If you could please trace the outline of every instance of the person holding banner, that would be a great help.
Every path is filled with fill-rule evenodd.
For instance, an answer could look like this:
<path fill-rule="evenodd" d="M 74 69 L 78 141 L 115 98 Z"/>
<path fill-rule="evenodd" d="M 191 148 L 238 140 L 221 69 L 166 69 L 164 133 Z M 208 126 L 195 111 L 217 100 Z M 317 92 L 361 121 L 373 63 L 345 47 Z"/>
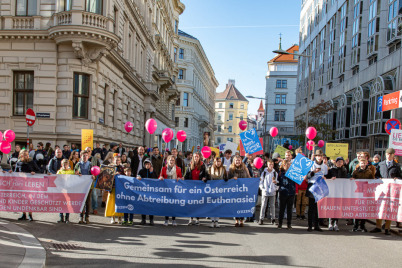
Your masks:
<path fill-rule="evenodd" d="M 207 174 L 205 165 L 201 160 L 201 155 L 198 151 L 193 154 L 193 158 L 191 162 L 190 167 L 186 173 L 184 179 L 187 180 L 202 180 L 203 182 L 207 182 L 208 178 L 208 174 Z M 192 225 L 194 224 L 193 219 L 193 217 L 191 217 L 188 223 L 188 225 Z M 195 225 L 200 225 L 199 218 L 200 217 L 196 217 Z"/>
<path fill-rule="evenodd" d="M 401 179 L 402 176 L 401 167 L 399 164 L 394 161 L 395 151 L 393 148 L 388 148 L 386 151 L 386 159 L 378 164 L 378 166 L 376 172 L 375 177 L 380 179 L 385 178 L 394 178 L 394 180 L 399 179 Z M 376 228 L 375 228 L 369 232 L 371 233 L 379 233 L 383 231 L 381 231 L 382 219 L 377 219 L 376 222 Z M 391 220 L 386 220 L 385 223 L 385 235 L 390 235 Z"/>
<path fill-rule="evenodd" d="M 19 155 L 19 159 L 16 164 L 15 168 L 15 172 L 28 173 L 32 174 L 30 175 L 35 175 L 35 173 L 39 173 L 40 169 L 36 164 L 29 156 L 29 155 L 28 151 L 24 149 L 20 151 Z M 22 216 L 17 220 L 26 220 L 26 212 L 23 212 Z M 33 221 L 32 212 L 29 212 L 29 213 L 28 217 L 29 221 Z"/>
<path fill-rule="evenodd" d="M 282 229 L 283 219 L 284 219 L 285 207 L 287 211 L 287 226 L 288 230 L 293 230 L 291 225 L 292 221 L 292 211 L 295 195 L 296 187 L 296 183 L 292 180 L 285 176 L 286 172 L 291 167 L 292 162 L 286 158 L 282 160 L 280 168 L 280 174 L 278 178 L 279 192 L 279 216 L 278 229 Z M 285 152 L 285 156 L 290 155 L 290 151 Z"/>
<path fill-rule="evenodd" d="M 161 174 L 159 178 L 161 180 L 168 179 L 183 180 L 183 178 L 182 173 L 180 168 L 176 166 L 176 161 L 174 156 L 170 154 L 167 158 L 167 165 L 162 168 Z M 169 222 L 169 216 L 165 216 L 165 219 L 164 226 L 168 226 Z M 177 226 L 176 219 L 175 217 L 172 217 L 172 226 Z"/>
<path fill-rule="evenodd" d="M 158 175 L 154 171 L 151 160 L 148 157 L 144 162 L 144 168 L 140 170 L 140 171 L 137 175 L 137 179 L 140 180 L 143 178 L 153 179 L 157 179 L 158 177 Z M 149 217 L 150 225 L 153 226 L 154 224 L 154 217 L 153 215 L 149 215 Z M 146 223 L 146 215 L 143 214 L 142 217 L 141 225 L 145 225 Z"/>
<path fill-rule="evenodd" d="M 267 166 L 262 173 L 260 182 L 259 187 L 261 191 L 262 200 L 261 203 L 260 218 L 258 224 L 263 225 L 264 218 L 266 209 L 269 202 L 270 210 L 270 214 L 271 222 L 274 226 L 275 222 L 275 198 L 277 189 L 276 188 L 277 181 L 278 177 L 278 173 L 274 169 L 274 164 L 273 160 L 269 159 L 267 161 Z"/>
<path fill-rule="evenodd" d="M 113 180 L 112 192 L 108 192 L 107 202 L 106 200 L 105 218 L 106 217 L 111 217 L 111 224 L 117 224 L 117 223 L 121 224 L 122 222 L 122 218 L 125 214 L 115 212 L 115 181 Z M 125 175 L 124 167 L 121 164 L 121 158 L 116 152 L 114 155 L 113 161 L 113 165 L 115 168 L 115 175 Z M 116 217 L 118 217 L 118 221 L 116 221 Z"/>
<path fill-rule="evenodd" d="M 243 162 L 241 156 L 237 155 L 236 154 L 233 158 L 232 164 L 230 166 L 228 174 L 228 179 L 233 179 L 237 180 L 239 178 L 249 178 L 251 177 L 247 168 Z M 244 222 L 243 224 L 244 218 L 242 217 L 236 217 L 235 227 L 244 227 Z"/>
<path fill-rule="evenodd" d="M 91 171 L 92 165 L 89 161 L 89 155 L 87 151 L 83 150 L 80 154 L 81 155 L 81 159 L 76 165 L 74 169 L 76 175 L 91 175 Z M 90 202 L 93 185 L 93 182 L 92 184 L 88 194 L 85 203 L 85 205 L 82 212 L 80 213 L 79 224 L 88 224 L 89 222 L 89 218 Z M 84 212 L 85 214 L 85 223 L 84 220 Z M 92 178 L 95 179 L 95 177 Z"/>
<path fill-rule="evenodd" d="M 226 170 L 222 163 L 222 159 L 220 157 L 216 157 L 214 160 L 213 164 L 208 170 L 208 178 L 211 180 L 222 180 L 227 181 L 228 179 Z M 211 223 L 210 228 L 220 228 L 219 221 L 219 217 L 211 217 Z"/>
<path fill-rule="evenodd" d="M 57 172 L 57 174 L 67 174 L 74 175 L 75 173 L 73 169 L 71 169 L 69 160 L 67 159 L 63 159 L 61 162 L 61 167 Z M 66 213 L 64 218 L 64 216 L 63 213 L 60 213 L 60 217 L 59 221 L 56 222 L 61 223 L 69 223 L 69 217 L 70 213 Z M 58 153 L 57 150 L 59 150 L 62 156 L 62 153 L 60 149 L 57 149 L 56 151 L 56 155 Z"/>

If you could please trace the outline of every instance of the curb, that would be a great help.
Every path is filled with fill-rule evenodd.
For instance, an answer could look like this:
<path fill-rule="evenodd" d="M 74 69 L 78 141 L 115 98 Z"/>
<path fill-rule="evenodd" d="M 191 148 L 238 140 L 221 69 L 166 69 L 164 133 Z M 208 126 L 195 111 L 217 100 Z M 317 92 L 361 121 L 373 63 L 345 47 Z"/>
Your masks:
<path fill-rule="evenodd" d="M 0 224 L 2 225 L 16 236 L 18 237 L 25 249 L 25 255 L 19 267 L 22 268 L 40 268 L 45 267 L 46 256 L 46 252 L 38 240 L 30 233 L 24 229 L 19 226 L 8 221 L 1 219 Z"/>
<path fill-rule="evenodd" d="M 390 231 L 392 233 L 399 236 L 402 236 L 401 232 L 400 230 L 396 230 L 391 228 Z M 368 219 L 368 220 L 365 221 L 369 223 L 375 225 L 376 225 L 376 222 L 373 221 Z"/>

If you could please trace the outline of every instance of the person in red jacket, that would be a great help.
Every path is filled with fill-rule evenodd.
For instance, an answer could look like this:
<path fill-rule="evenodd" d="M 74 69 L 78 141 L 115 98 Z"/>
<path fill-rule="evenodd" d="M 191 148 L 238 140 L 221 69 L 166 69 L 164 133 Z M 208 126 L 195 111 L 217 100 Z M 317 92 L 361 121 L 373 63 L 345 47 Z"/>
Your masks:
<path fill-rule="evenodd" d="M 170 154 L 167 158 L 167 165 L 163 167 L 159 178 L 161 180 L 168 179 L 183 180 L 183 178 L 181 170 L 177 165 L 176 167 L 176 161 L 174 156 Z M 172 226 L 177 226 L 176 219 L 175 217 L 172 217 Z M 169 216 L 165 216 L 165 221 L 164 226 L 168 226 Z"/>

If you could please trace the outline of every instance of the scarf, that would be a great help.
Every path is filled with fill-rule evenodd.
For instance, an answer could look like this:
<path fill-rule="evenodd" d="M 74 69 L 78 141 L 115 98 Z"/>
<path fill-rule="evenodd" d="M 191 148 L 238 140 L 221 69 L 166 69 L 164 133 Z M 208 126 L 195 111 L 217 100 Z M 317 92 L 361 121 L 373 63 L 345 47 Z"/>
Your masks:
<path fill-rule="evenodd" d="M 166 171 L 167 175 L 167 179 L 177 179 L 176 166 L 171 167 L 169 166 L 168 165 Z"/>
<path fill-rule="evenodd" d="M 224 169 L 223 165 L 221 168 L 217 169 L 214 168 L 214 166 L 211 166 L 210 171 L 211 178 L 214 180 L 221 179 L 223 179 L 223 175 L 225 167 Z"/>

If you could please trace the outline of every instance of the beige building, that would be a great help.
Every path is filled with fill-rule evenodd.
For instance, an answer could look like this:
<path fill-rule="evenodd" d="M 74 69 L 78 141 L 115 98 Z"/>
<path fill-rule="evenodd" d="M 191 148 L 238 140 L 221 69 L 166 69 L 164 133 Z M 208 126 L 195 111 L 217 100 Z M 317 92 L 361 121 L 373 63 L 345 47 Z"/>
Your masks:
<path fill-rule="evenodd" d="M 240 92 L 235 86 L 235 80 L 229 80 L 225 90 L 225 91 L 216 94 L 215 107 L 215 120 L 217 127 L 215 134 L 215 145 L 223 144 L 229 141 L 240 144 L 240 140 L 239 133 L 240 133 L 239 122 L 243 119 L 247 121 L 248 101 Z"/>
<path fill-rule="evenodd" d="M 178 147 L 183 150 L 190 150 L 198 146 L 202 147 L 204 143 L 212 146 L 214 142 L 214 137 L 215 95 L 216 89 L 218 86 L 218 82 L 215 77 L 215 74 L 202 46 L 198 39 L 184 32 L 179 30 L 179 46 L 176 51 L 175 56 L 177 60 L 179 69 L 178 78 L 176 81 L 177 87 L 180 93 L 180 97 L 176 102 L 175 121 L 176 131 L 181 130 L 186 131 L 187 136 L 187 140 L 182 143 L 178 142 Z"/>
<path fill-rule="evenodd" d="M 156 118 L 159 126 L 155 136 L 157 141 L 163 127 L 174 127 L 174 104 L 179 95 L 173 80 L 179 70 L 173 60 L 174 48 L 177 42 L 179 16 L 184 10 L 184 5 L 178 0 L 153 1 L 147 0 L 124 1 L 120 0 L 2 0 L 0 4 L 1 23 L 0 28 L 0 129 L 13 129 L 16 133 L 16 142 L 25 143 L 27 128 L 25 120 L 25 110 L 30 107 L 45 118 L 38 118 L 29 133 L 33 143 L 41 141 L 61 145 L 72 142 L 80 143 L 81 129 L 94 129 L 94 140 L 104 143 L 115 141 L 131 146 L 144 144 L 151 145 L 154 138 L 145 133 L 144 122 L 151 117 Z M 128 134 L 124 130 L 125 121 L 133 121 L 134 130 Z"/>

